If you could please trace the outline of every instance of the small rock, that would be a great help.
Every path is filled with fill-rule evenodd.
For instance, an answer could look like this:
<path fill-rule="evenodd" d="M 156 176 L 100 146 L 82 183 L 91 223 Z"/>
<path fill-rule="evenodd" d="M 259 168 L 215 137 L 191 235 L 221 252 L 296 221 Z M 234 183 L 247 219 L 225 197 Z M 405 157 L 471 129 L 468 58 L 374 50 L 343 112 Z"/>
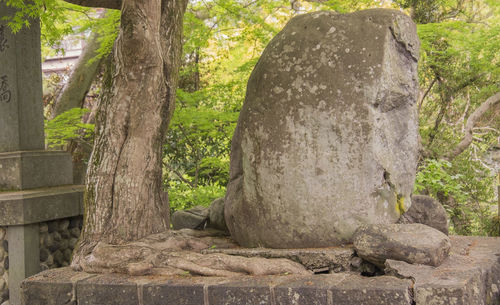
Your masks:
<path fill-rule="evenodd" d="M 68 248 L 69 246 L 69 241 L 66 239 L 62 239 L 59 243 L 59 250 L 63 251 L 64 250 Z"/>
<path fill-rule="evenodd" d="M 44 271 L 49 269 L 48 265 L 45 263 L 41 263 L 40 266 L 40 271 Z"/>
<path fill-rule="evenodd" d="M 65 249 L 63 252 L 63 254 L 64 260 L 70 262 L 72 258 L 72 250 L 68 249 Z"/>
<path fill-rule="evenodd" d="M 51 234 L 47 234 L 47 236 L 46 234 L 43 241 L 43 245 L 48 248 L 52 246 L 53 246 L 54 242 L 54 240 Z"/>
<path fill-rule="evenodd" d="M 69 239 L 71 236 L 70 232 L 67 228 L 67 230 L 61 231 L 59 232 L 62 238 L 65 239 Z"/>
<path fill-rule="evenodd" d="M 209 217 L 209 210 L 207 207 L 197 206 L 189 210 L 179 211 L 174 212 L 172 216 L 172 225 L 174 230 L 185 229 L 204 229 Z"/>
<path fill-rule="evenodd" d="M 52 236 L 55 241 L 61 241 L 62 239 L 61 235 L 60 233 L 56 231 L 56 232 L 51 233 Z"/>
<path fill-rule="evenodd" d="M 4 270 L 3 266 L 0 266 L 0 279 L 2 275 L 3 276 L 5 272 L 5 268 Z"/>
<path fill-rule="evenodd" d="M 39 230 L 40 234 L 47 233 L 48 231 L 48 227 L 47 223 L 40 223 L 39 226 Z"/>
<path fill-rule="evenodd" d="M 4 302 L 0 305 L 10 305 L 10 303 L 7 299 L 7 301 Z"/>
<path fill-rule="evenodd" d="M 411 199 L 412 204 L 408 211 L 402 215 L 398 222 L 399 223 L 407 224 L 412 223 L 420 223 L 434 228 L 448 235 L 448 217 L 446 211 L 440 202 L 429 196 L 421 195 L 413 195 Z"/>
<path fill-rule="evenodd" d="M 54 260 L 53 255 L 49 255 L 47 259 L 44 263 L 49 267 L 49 270 L 54 264 Z"/>
<path fill-rule="evenodd" d="M 78 241 L 78 239 L 76 238 L 70 238 L 69 241 L 69 247 L 72 249 L 74 249 L 75 246 Z"/>
<path fill-rule="evenodd" d="M 81 232 L 80 228 L 76 227 L 72 228 L 70 230 L 71 237 L 72 236 L 76 238 L 80 238 L 79 237 L 81 233 Z"/>
<path fill-rule="evenodd" d="M 226 225 L 224 214 L 224 198 L 220 198 L 215 200 L 211 203 L 209 210 L 209 226 L 213 228 L 228 232 L 228 229 Z"/>
<path fill-rule="evenodd" d="M 5 270 L 9 270 L 9 257 L 7 257 L 4 259 L 3 266 Z"/>
<path fill-rule="evenodd" d="M 66 231 L 68 229 L 70 222 L 69 220 L 63 220 L 59 222 L 59 232 Z"/>
<path fill-rule="evenodd" d="M 363 262 L 363 260 L 359 257 L 354 257 L 352 258 L 350 263 L 352 267 L 356 268 L 356 269 L 360 267 Z"/>
<path fill-rule="evenodd" d="M 421 264 L 435 266 L 439 266 L 448 255 L 450 250 L 451 244 L 450 239 L 443 233 L 431 227 L 421 224 L 380 224 L 376 225 L 366 225 L 362 226 L 355 232 L 353 243 L 359 257 L 371 262 L 378 266 L 383 268 L 386 259 L 400 260 L 413 264 Z"/>
<path fill-rule="evenodd" d="M 4 227 L 0 227 L 0 240 L 3 240 L 5 237 L 6 233 L 6 229 Z"/>
<path fill-rule="evenodd" d="M 2 239 L 2 243 L 1 245 L 4 251 L 8 253 L 8 242 L 5 238 L 3 241 Z"/>
<path fill-rule="evenodd" d="M 59 266 L 63 266 L 62 265 L 64 261 L 64 257 L 63 253 L 59 250 L 58 250 L 53 254 L 54 258 L 54 262 Z"/>
<path fill-rule="evenodd" d="M 40 248 L 40 260 L 41 262 L 45 262 L 48 258 L 50 254 L 48 250 L 46 248 L 42 248 L 41 250 Z"/>
<path fill-rule="evenodd" d="M 52 221 L 47 223 L 48 227 L 48 231 L 49 233 L 53 233 L 53 232 L 57 231 L 58 227 L 57 221 Z"/>

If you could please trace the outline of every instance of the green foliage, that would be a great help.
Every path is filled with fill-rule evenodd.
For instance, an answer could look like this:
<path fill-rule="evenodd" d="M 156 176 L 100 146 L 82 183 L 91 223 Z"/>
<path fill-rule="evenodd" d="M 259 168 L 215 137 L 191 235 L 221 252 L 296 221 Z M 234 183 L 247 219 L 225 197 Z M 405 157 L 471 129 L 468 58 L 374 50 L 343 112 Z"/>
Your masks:
<path fill-rule="evenodd" d="M 415 189 L 418 194 L 424 191 L 433 197 L 437 198 L 443 195 L 446 196 L 451 196 L 460 202 L 464 202 L 467 198 L 467 195 L 463 189 L 463 186 L 460 181 L 463 176 L 460 174 L 453 175 L 449 172 L 452 166 L 450 162 L 444 160 L 426 159 L 419 168 L 416 178 L 415 185 Z"/>
<path fill-rule="evenodd" d="M 75 141 L 83 143 L 90 146 L 93 138 L 94 125 L 90 124 L 82 123 L 82 117 L 89 111 L 88 109 L 74 108 L 61 114 L 55 118 L 49 121 L 45 120 L 45 130 L 48 147 L 53 148 L 59 148 L 66 145 L 70 141 Z"/>
<path fill-rule="evenodd" d="M 31 1 L 19 0 L 0 0 L 9 6 L 17 9 L 14 16 L 4 17 L 8 21 L 8 25 L 15 34 L 24 27 L 29 27 L 35 18 L 40 18 L 42 49 L 43 57 L 52 56 L 59 52 L 64 52 L 62 43 L 65 39 L 68 43 L 68 36 L 79 37 L 86 37 L 89 31 L 95 31 L 99 33 L 101 45 L 98 56 L 102 57 L 109 54 L 118 32 L 120 16 L 120 11 L 114 10 L 108 10 L 102 17 L 100 12 L 95 9 L 88 8 L 75 5 L 59 0 L 35 0 Z"/>
<path fill-rule="evenodd" d="M 451 218 L 452 232 L 459 234 L 470 235 L 478 235 L 495 234 L 494 229 L 495 215 L 490 205 L 495 204 L 493 185 L 494 186 L 494 177 L 489 172 L 479 161 L 461 159 L 469 157 L 465 154 L 452 162 L 444 160 L 427 159 L 422 163 L 417 174 L 415 186 L 415 192 L 432 196 L 441 202 L 447 211 Z"/>
<path fill-rule="evenodd" d="M 422 162 L 417 176 L 416 187 L 419 192 L 428 193 L 442 202 L 449 213 L 452 227 L 457 234 L 495 234 L 494 216 L 491 207 L 497 204 L 494 199 L 494 174 L 493 165 L 486 164 L 488 150 L 495 145 L 499 135 L 500 125 L 497 107 L 482 117 L 473 130 L 473 141 L 467 150 L 458 156 L 454 156 L 448 161 L 442 160 L 463 139 L 465 125 L 470 114 L 484 102 L 487 98 L 500 90 L 500 18 L 494 11 L 498 11 L 498 4 L 491 6 L 482 1 L 467 1 L 427 0 L 422 2 L 410 0 L 405 2 L 408 7 L 419 6 L 417 20 L 426 24 L 419 24 L 417 28 L 421 43 L 421 56 L 419 64 L 419 76 L 423 90 L 428 90 L 428 94 L 419 106 L 420 132 L 426 159 Z"/>
<path fill-rule="evenodd" d="M 216 184 L 209 184 L 192 188 L 188 185 L 175 180 L 169 181 L 169 193 L 170 209 L 171 213 L 177 210 L 184 210 L 189 209 L 197 205 L 207 206 L 208 207 L 212 201 L 218 198 L 224 197 L 226 188 Z"/>

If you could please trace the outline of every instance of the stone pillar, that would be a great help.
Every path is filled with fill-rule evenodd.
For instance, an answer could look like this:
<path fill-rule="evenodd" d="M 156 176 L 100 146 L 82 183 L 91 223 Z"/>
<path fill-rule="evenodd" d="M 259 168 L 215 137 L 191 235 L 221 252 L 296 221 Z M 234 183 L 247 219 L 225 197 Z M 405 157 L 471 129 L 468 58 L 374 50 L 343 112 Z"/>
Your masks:
<path fill-rule="evenodd" d="M 24 28 L 14 36 L 1 17 L 14 15 L 15 10 L 5 6 L 4 2 L 0 2 L 0 226 L 7 226 L 7 236 L 9 244 L 9 296 L 11 305 L 20 305 L 19 283 L 25 278 L 39 272 L 39 222 L 80 215 L 82 211 L 82 186 L 73 186 L 71 156 L 66 152 L 44 151 L 43 111 L 42 104 L 42 83 L 40 37 L 40 28 L 38 20 L 32 20 L 29 29 Z"/>

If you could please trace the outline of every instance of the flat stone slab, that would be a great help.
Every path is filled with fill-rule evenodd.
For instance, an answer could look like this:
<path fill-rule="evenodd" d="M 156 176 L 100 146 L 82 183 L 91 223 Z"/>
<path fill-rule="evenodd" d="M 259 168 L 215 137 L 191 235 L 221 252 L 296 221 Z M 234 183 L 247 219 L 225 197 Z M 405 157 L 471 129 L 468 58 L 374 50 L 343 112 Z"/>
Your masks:
<path fill-rule="evenodd" d="M 383 267 L 386 259 L 400 260 L 405 261 L 411 264 L 423 264 L 437 267 L 448 257 L 451 246 L 451 242 L 445 234 L 438 230 L 426 225 L 417 223 L 411 224 L 382 224 L 364 225 L 359 227 L 354 234 L 353 243 L 357 253 L 360 257 L 377 265 Z"/>
<path fill-rule="evenodd" d="M 117 274 L 106 274 L 96 275 L 73 271 L 69 268 L 47 270 L 24 281 L 21 285 L 23 304 L 47 305 L 51 304 L 122 305 L 156 304 L 195 305 L 277 304 L 284 305 L 292 304 L 311 305 L 344 305 L 359 304 L 370 305 L 389 304 L 400 305 L 465 304 L 469 305 L 490 304 L 500 304 L 500 238 L 458 237 L 451 237 L 453 243 L 452 254 L 440 267 L 413 265 L 397 261 L 389 261 L 388 264 L 395 262 L 390 275 L 374 277 L 364 277 L 350 272 L 301 276 L 293 275 L 267 276 L 215 277 L 173 276 L 132 276 Z"/>
<path fill-rule="evenodd" d="M 280 249 L 258 248 L 242 248 L 220 249 L 211 249 L 203 250 L 202 253 L 222 253 L 230 255 L 234 255 L 248 257 L 279 258 L 286 258 L 304 265 L 307 269 L 316 272 L 328 271 L 335 272 L 348 271 L 352 270 L 351 261 L 355 255 L 355 251 L 351 244 L 344 247 L 315 248 L 303 249 Z"/>
<path fill-rule="evenodd" d="M 66 186 L 33 189 L 22 191 L 0 192 L 0 225 L 4 226 L 19 225 L 42 222 L 57 219 L 83 215 L 83 186 L 70 185 Z"/>
<path fill-rule="evenodd" d="M 386 272 L 404 278 L 410 278 L 415 282 L 414 293 L 416 304 L 445 305 L 500 304 L 500 238 L 469 237 L 461 236 L 450 236 L 452 243 L 450 256 L 438 268 L 422 265 L 412 265 L 405 262 L 390 260 L 386 261 Z"/>

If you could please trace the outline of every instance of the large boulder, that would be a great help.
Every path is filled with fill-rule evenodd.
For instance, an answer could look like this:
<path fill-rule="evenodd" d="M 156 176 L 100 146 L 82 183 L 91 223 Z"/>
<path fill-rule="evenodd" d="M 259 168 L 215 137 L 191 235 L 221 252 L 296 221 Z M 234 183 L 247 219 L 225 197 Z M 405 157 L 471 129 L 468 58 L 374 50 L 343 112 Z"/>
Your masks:
<path fill-rule="evenodd" d="M 383 267 L 386 260 L 389 259 L 403 261 L 412 264 L 420 264 L 434 266 L 439 266 L 448 257 L 451 246 L 451 241 L 445 234 L 431 227 L 421 224 L 380 224 L 378 225 L 365 225 L 358 228 L 354 236 L 353 244 L 358 256 L 378 266 Z"/>
<path fill-rule="evenodd" d="M 172 226 L 174 230 L 189 229 L 196 229 L 201 230 L 205 228 L 207 223 L 209 219 L 209 208 L 201 206 L 196 206 L 188 210 L 181 210 L 175 211 L 172 215 L 171 220 Z"/>
<path fill-rule="evenodd" d="M 224 216 L 224 198 L 218 198 L 211 203 L 209 210 L 209 227 L 213 228 L 227 232 L 228 231 Z"/>
<path fill-rule="evenodd" d="M 294 17 L 265 49 L 249 80 L 246 97 L 232 142 L 230 178 L 225 199 L 225 220 L 232 236 L 241 245 L 249 247 L 294 248 L 331 246 L 350 242 L 354 231 L 363 224 L 395 223 L 411 204 L 410 195 L 413 188 L 417 159 L 417 115 L 415 104 L 418 90 L 417 69 L 419 46 L 415 25 L 408 16 L 395 10 L 373 9 L 344 15 L 323 11 Z"/>
<path fill-rule="evenodd" d="M 403 214 L 397 223 L 409 224 L 410 223 L 419 223 L 427 225 L 436 229 L 442 232 L 447 235 L 449 234 L 448 225 L 448 218 L 447 213 L 442 204 L 433 198 L 429 196 L 421 195 L 412 195 L 412 204 L 408 211 Z"/>

